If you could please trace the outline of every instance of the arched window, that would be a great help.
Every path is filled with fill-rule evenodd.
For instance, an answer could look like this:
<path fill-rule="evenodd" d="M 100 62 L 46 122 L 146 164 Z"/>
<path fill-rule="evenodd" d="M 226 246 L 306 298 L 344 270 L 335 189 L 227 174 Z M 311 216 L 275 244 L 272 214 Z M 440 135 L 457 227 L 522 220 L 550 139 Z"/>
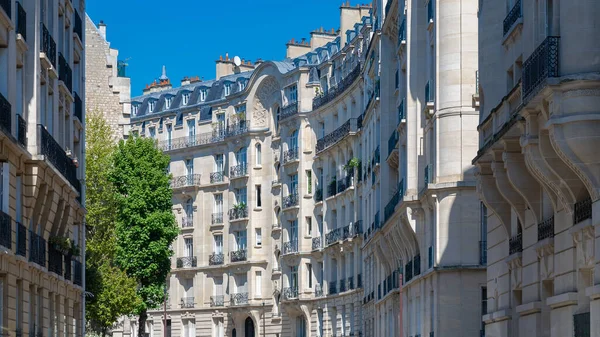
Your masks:
<path fill-rule="evenodd" d="M 262 156 L 261 145 L 260 143 L 256 143 L 255 148 L 255 165 L 257 166 L 261 166 L 262 164 Z"/>

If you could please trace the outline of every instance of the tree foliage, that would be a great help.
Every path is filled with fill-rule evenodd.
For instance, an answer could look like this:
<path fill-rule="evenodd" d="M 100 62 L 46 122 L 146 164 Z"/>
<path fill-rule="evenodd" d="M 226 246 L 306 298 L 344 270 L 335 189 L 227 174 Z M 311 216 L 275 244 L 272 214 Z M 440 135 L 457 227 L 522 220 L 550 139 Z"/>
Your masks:
<path fill-rule="evenodd" d="M 86 319 L 93 330 L 104 335 L 110 329 L 120 316 L 132 314 L 139 305 L 140 300 L 136 292 L 137 285 L 135 279 L 131 278 L 114 264 L 116 245 L 116 235 L 115 228 L 116 216 L 115 209 L 116 205 L 115 190 L 109 180 L 109 175 L 112 165 L 112 157 L 116 147 L 110 127 L 99 112 L 90 112 L 86 117 L 86 218 L 88 232 L 86 236 L 86 289 L 94 296 L 86 297 Z"/>
<path fill-rule="evenodd" d="M 158 149 L 154 140 L 149 138 L 132 137 L 124 141 L 120 141 L 113 157 L 113 166 L 110 173 L 110 179 L 116 191 L 117 218 L 116 223 L 117 238 L 115 259 L 118 265 L 137 281 L 138 293 L 142 300 L 138 308 L 140 336 L 144 331 L 144 327 L 148 309 L 157 308 L 164 300 L 164 287 L 167 276 L 170 272 L 172 252 L 170 246 L 179 233 L 172 211 L 172 190 L 169 183 L 170 177 L 167 170 L 170 159 Z"/>

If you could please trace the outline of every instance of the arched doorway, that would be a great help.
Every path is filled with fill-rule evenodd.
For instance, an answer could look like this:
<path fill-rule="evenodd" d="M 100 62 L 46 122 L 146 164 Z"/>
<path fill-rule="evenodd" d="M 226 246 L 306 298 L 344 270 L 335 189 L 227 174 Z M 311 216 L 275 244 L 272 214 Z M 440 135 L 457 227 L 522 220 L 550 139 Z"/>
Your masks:
<path fill-rule="evenodd" d="M 234 337 L 236 337 L 236 330 L 235 327 L 232 331 L 232 332 L 231 336 Z"/>
<path fill-rule="evenodd" d="M 249 317 L 245 320 L 245 337 L 255 337 L 255 329 L 253 320 Z"/>

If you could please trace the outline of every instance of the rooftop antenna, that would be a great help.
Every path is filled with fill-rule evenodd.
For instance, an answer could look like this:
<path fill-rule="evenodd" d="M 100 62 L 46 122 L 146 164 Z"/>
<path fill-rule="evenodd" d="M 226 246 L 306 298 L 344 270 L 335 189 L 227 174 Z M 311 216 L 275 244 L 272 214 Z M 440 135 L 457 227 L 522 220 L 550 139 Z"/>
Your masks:
<path fill-rule="evenodd" d="M 233 60 L 233 61 L 235 65 L 235 66 L 239 67 L 241 64 L 241 60 L 239 56 L 235 56 Z"/>

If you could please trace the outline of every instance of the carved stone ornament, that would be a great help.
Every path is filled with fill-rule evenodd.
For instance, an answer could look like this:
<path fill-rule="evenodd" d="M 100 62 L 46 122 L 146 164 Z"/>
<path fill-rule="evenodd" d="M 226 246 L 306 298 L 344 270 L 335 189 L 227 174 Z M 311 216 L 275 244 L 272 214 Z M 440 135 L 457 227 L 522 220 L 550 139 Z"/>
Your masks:
<path fill-rule="evenodd" d="M 271 77 L 264 80 L 261 84 L 256 95 L 256 99 L 254 103 L 254 106 L 252 114 L 252 125 L 259 127 L 267 127 L 267 112 L 268 112 L 266 107 L 270 107 L 277 99 L 277 95 L 279 86 L 276 80 Z"/>

